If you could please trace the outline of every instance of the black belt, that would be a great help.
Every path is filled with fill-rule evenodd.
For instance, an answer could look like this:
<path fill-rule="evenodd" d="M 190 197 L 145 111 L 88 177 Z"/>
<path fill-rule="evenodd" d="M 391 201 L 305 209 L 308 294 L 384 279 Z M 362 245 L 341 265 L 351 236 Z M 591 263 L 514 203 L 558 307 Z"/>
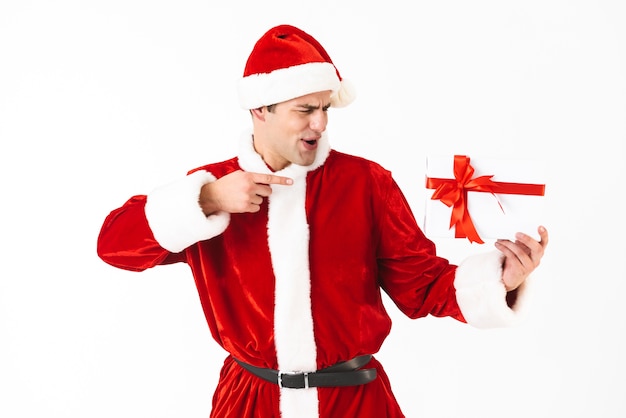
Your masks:
<path fill-rule="evenodd" d="M 372 355 L 362 355 L 354 358 L 314 372 L 281 372 L 273 369 L 256 367 L 236 359 L 233 359 L 245 369 L 257 376 L 265 380 L 278 385 L 282 388 L 303 389 L 301 388 L 320 387 L 355 386 L 369 383 L 377 377 L 376 369 L 359 369 L 371 361 Z"/>

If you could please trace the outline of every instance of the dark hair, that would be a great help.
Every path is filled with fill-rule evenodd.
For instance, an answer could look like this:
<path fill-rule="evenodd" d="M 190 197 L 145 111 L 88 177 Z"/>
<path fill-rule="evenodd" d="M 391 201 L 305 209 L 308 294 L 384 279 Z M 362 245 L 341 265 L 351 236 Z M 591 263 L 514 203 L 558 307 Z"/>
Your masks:
<path fill-rule="evenodd" d="M 267 108 L 268 112 L 272 112 L 273 113 L 275 108 L 277 104 L 273 104 L 265 106 Z M 251 113 L 252 115 L 252 109 L 248 111 Z"/>

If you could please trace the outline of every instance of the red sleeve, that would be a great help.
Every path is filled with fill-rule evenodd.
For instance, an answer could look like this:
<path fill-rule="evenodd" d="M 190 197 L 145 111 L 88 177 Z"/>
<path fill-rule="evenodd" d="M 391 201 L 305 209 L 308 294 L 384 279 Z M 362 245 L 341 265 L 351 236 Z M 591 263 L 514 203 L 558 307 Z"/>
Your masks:
<path fill-rule="evenodd" d="M 464 321 L 456 299 L 456 294 L 454 285 L 456 266 L 452 265 L 445 259 L 437 256 L 434 243 L 425 236 L 417 224 L 408 203 L 403 194 L 393 179 L 389 179 L 381 192 L 385 198 L 381 201 L 385 204 L 380 210 L 380 237 L 378 255 L 379 275 L 382 287 L 402 312 L 413 319 L 430 315 L 441 317 L 448 316 Z"/>
<path fill-rule="evenodd" d="M 185 261 L 183 253 L 171 253 L 160 246 L 155 239 L 147 221 L 144 211 L 145 204 L 147 199 L 145 195 L 138 195 L 132 197 L 121 207 L 111 212 L 106 218 L 98 236 L 97 247 L 98 256 L 107 263 L 113 266 L 127 270 L 136 271 L 142 271 L 160 264 L 168 264 Z"/>

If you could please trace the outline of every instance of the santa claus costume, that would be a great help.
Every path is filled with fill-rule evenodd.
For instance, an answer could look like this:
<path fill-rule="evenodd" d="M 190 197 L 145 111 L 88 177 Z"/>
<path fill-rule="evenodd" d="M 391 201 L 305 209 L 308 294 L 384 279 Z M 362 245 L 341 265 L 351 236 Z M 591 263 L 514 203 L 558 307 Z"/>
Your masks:
<path fill-rule="evenodd" d="M 103 224 L 98 241 L 98 254 L 104 261 L 119 268 L 141 271 L 158 265 L 181 262 L 189 264 L 212 337 L 228 352 L 213 399 L 211 417 L 258 418 L 404 417 L 382 366 L 374 357 L 390 331 L 391 322 L 381 299 L 381 290 L 387 293 L 402 312 L 410 317 L 449 316 L 479 327 L 506 326 L 517 319 L 525 289 L 519 289 L 515 303 L 509 307 L 501 277 L 503 256 L 496 251 L 468 258 L 457 267 L 437 255 L 434 244 L 423 235 L 403 194 L 387 170 L 372 161 L 334 151 L 324 133 L 314 163 L 308 166 L 292 165 L 273 173 L 254 148 L 250 131 L 240 138 L 241 149 L 235 158 L 194 169 L 181 179 L 146 194 L 131 197 L 123 206 L 111 212 Z M 283 25 L 271 29 L 257 42 L 249 58 L 240 87 L 240 97 L 243 108 L 251 109 L 276 103 L 318 91 L 333 90 L 332 106 L 343 106 L 353 97 L 325 50 L 311 36 L 292 26 Z M 255 213 L 219 213 L 205 217 L 197 201 L 202 186 L 237 170 L 280 175 L 294 179 L 291 186 L 272 185 L 272 193 Z M 337 376 L 337 385 L 328 384 L 328 376 Z M 338 365 L 338 373 L 322 375 Z M 354 363 L 348 370 L 340 367 Z"/>

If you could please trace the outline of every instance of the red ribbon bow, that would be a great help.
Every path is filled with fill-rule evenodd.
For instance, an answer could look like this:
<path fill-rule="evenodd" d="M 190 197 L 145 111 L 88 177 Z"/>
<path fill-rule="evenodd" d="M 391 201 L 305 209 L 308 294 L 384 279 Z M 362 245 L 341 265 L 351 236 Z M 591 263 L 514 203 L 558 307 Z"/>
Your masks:
<path fill-rule="evenodd" d="M 454 155 L 454 179 L 426 178 L 426 187 L 435 190 L 431 198 L 433 200 L 440 200 L 449 207 L 453 207 L 450 224 L 450 228 L 455 227 L 455 238 L 468 238 L 470 242 L 484 243 L 476 231 L 467 207 L 467 191 L 492 193 L 497 201 L 496 193 L 505 194 L 539 195 L 543 196 L 545 191 L 545 185 L 539 184 L 532 184 L 497 182 L 491 181 L 492 175 L 488 175 L 472 178 L 475 169 L 470 165 L 470 158 L 462 155 Z"/>

